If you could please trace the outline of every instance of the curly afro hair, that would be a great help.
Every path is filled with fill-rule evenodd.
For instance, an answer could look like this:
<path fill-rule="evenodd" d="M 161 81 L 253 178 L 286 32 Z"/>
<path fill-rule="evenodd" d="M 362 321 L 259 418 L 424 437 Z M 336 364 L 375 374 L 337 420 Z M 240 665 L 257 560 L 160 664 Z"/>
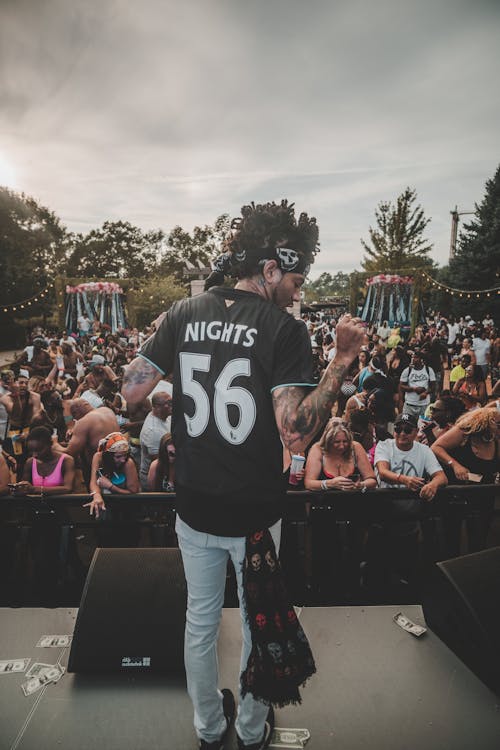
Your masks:
<path fill-rule="evenodd" d="M 314 261 L 314 257 L 319 250 L 319 232 L 315 217 L 309 217 L 307 213 L 301 213 L 297 221 L 293 204 L 284 199 L 280 203 L 270 202 L 263 204 L 252 203 L 241 208 L 241 216 L 233 219 L 231 225 L 232 235 L 225 241 L 224 254 L 216 260 L 214 273 L 207 280 L 206 289 L 216 283 L 221 283 L 225 274 L 242 279 L 258 272 L 262 261 L 276 258 L 285 271 L 295 269 L 283 267 L 277 252 L 277 248 L 284 247 L 293 251 L 300 259 L 300 269 L 296 270 L 301 273 Z"/>

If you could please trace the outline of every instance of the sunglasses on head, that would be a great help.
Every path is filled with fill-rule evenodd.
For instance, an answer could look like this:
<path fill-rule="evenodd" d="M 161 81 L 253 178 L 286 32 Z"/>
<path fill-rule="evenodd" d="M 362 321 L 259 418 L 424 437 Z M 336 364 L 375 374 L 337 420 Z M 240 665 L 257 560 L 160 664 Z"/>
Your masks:
<path fill-rule="evenodd" d="M 402 432 L 406 434 L 411 434 L 415 428 L 410 425 L 398 425 L 394 427 L 394 432 L 398 434 Z"/>

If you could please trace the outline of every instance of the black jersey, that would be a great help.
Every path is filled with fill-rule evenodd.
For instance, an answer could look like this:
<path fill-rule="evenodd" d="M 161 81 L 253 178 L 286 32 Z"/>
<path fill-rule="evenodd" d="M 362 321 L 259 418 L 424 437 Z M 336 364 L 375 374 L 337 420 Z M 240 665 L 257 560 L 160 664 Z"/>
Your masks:
<path fill-rule="evenodd" d="M 235 289 L 215 288 L 204 294 L 175 303 L 170 309 L 155 335 L 145 342 L 139 354 L 164 373 L 173 374 L 172 432 L 176 451 L 176 485 L 179 516 L 195 529 L 220 535 L 240 536 L 278 520 L 286 486 L 283 477 L 283 452 L 272 404 L 272 390 L 280 386 L 293 385 L 313 387 L 311 347 L 305 325 L 257 294 Z"/>

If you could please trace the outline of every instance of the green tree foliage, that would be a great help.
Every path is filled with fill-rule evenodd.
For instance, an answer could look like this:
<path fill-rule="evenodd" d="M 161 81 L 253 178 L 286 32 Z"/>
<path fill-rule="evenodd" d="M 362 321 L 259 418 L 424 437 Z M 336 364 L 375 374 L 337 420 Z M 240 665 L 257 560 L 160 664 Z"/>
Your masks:
<path fill-rule="evenodd" d="M 323 272 L 316 280 L 307 282 L 304 284 L 303 288 L 307 302 L 318 301 L 325 301 L 329 298 L 334 297 L 346 297 L 349 295 L 350 281 L 349 275 L 340 271 L 333 276 L 327 272 Z"/>
<path fill-rule="evenodd" d="M 424 238 L 424 232 L 431 219 L 424 217 L 424 212 L 420 205 L 416 205 L 416 190 L 407 187 L 397 199 L 395 205 L 388 201 L 384 201 L 379 204 L 375 212 L 377 228 L 369 227 L 370 243 L 360 240 L 368 256 L 363 259 L 362 265 L 365 271 L 371 273 L 391 273 L 414 268 L 432 268 L 434 262 L 427 256 L 433 245 Z"/>
<path fill-rule="evenodd" d="M 167 310 L 173 302 L 183 298 L 187 295 L 183 286 L 176 282 L 173 277 L 165 277 L 157 279 L 146 281 L 134 292 L 134 305 L 137 317 L 137 324 L 140 328 L 145 325 L 149 325 L 163 311 Z"/>
<path fill-rule="evenodd" d="M 3 296 L 5 303 L 15 301 L 24 295 L 29 296 L 36 293 L 37 289 L 52 279 L 64 257 L 66 236 L 66 231 L 55 214 L 39 204 L 34 198 L 0 187 L 0 272 L 2 280 Z"/>
<path fill-rule="evenodd" d="M 125 221 L 106 221 L 101 228 L 91 230 L 87 235 L 79 234 L 74 236 L 70 255 L 68 261 L 68 276 L 92 278 L 141 278 L 149 275 L 155 271 L 165 236 L 161 230 L 145 232 Z"/>
<path fill-rule="evenodd" d="M 36 295 L 40 291 L 64 268 L 68 233 L 56 215 L 47 208 L 41 205 L 32 197 L 0 187 L 0 278 L 2 282 L 2 301 L 4 305 L 12 304 Z M 35 314 L 47 314 L 50 309 L 50 304 L 39 302 L 28 306 L 23 310 L 18 309 L 15 314 L 17 318 Z M 6 332 L 13 322 L 13 316 L 10 312 L 2 316 L 2 327 Z M 48 302 L 54 300 L 49 293 Z"/>
<path fill-rule="evenodd" d="M 230 230 L 230 220 L 228 214 L 223 214 L 216 219 L 213 225 L 207 225 L 203 227 L 195 226 L 191 234 L 177 225 L 168 235 L 165 252 L 158 270 L 160 275 L 174 274 L 177 280 L 183 280 L 183 274 L 186 267 L 186 261 L 196 267 L 210 267 L 210 261 L 222 252 L 222 245 Z"/>
<path fill-rule="evenodd" d="M 455 255 L 443 273 L 446 283 L 455 288 L 464 290 L 475 289 L 484 290 L 500 286 L 500 165 L 493 178 L 486 182 L 484 198 L 480 204 L 475 205 L 474 218 L 465 225 L 459 236 Z M 498 298 L 493 294 L 489 298 L 484 295 L 480 297 L 462 298 L 453 297 L 454 311 L 460 313 L 469 312 L 470 305 L 477 316 L 487 312 L 494 314 L 494 310 L 498 310 Z"/>

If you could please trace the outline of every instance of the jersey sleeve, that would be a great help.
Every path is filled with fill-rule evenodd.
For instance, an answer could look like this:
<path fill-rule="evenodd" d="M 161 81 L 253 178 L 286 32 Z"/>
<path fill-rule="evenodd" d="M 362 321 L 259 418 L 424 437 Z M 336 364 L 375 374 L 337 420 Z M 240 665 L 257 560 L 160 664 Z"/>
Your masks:
<path fill-rule="evenodd" d="M 302 386 L 315 387 L 312 369 L 312 353 L 310 340 L 305 325 L 291 316 L 277 340 L 272 376 L 271 391 L 279 387 L 290 386 Z"/>
<path fill-rule="evenodd" d="M 173 368 L 175 336 L 172 321 L 172 307 L 161 323 L 157 331 L 148 339 L 144 343 L 138 351 L 138 355 L 146 360 L 164 375 L 170 374 Z"/>

